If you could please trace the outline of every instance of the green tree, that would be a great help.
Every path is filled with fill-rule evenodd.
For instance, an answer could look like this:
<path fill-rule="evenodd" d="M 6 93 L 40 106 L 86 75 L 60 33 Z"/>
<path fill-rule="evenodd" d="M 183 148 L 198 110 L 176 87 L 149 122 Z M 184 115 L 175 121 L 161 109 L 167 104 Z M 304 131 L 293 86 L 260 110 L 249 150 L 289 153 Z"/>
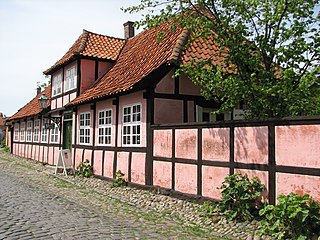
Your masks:
<path fill-rule="evenodd" d="M 182 27 L 192 32 L 187 45 L 199 37 L 206 42 L 209 38 L 218 44 L 222 59 L 220 64 L 213 63 L 212 58 L 181 65 L 181 72 L 186 73 L 197 84 L 202 88 L 203 96 L 210 100 L 214 100 L 221 103 L 220 112 L 233 109 L 240 103 L 244 103 L 250 111 L 249 117 L 258 118 L 310 115 L 320 114 L 320 79 L 319 54 L 320 50 L 319 17 L 314 11 L 320 0 L 249 0 L 245 1 L 233 0 L 141 0 L 139 5 L 130 7 L 123 10 L 130 13 L 142 11 L 143 15 L 142 19 L 136 25 L 151 28 L 171 19 L 177 23 L 171 28 Z"/>

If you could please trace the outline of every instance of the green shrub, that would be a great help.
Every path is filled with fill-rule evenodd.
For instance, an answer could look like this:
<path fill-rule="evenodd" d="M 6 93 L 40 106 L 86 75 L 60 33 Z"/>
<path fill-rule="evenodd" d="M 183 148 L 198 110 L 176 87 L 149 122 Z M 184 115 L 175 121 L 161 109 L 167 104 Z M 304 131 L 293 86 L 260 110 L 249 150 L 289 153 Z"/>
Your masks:
<path fill-rule="evenodd" d="M 200 205 L 199 209 L 198 207 L 198 212 L 203 216 L 207 218 L 211 218 L 217 211 L 217 209 L 216 204 L 212 201 L 206 200 L 208 201 L 204 201 L 202 205 Z"/>
<path fill-rule="evenodd" d="M 262 226 L 258 233 L 261 235 L 268 235 L 277 239 L 310 239 L 314 234 L 319 233 L 320 221 L 320 208 L 319 203 L 314 201 L 308 194 L 302 196 L 292 193 L 288 195 L 281 195 L 277 198 L 278 202 L 275 206 L 271 205 L 267 205 L 262 209 L 260 210 L 259 214 L 265 218 L 262 222 Z"/>
<path fill-rule="evenodd" d="M 114 181 L 112 182 L 112 186 L 110 187 L 117 187 L 126 186 L 127 184 L 126 180 L 124 179 L 124 175 L 119 169 L 116 173 L 116 177 Z"/>
<path fill-rule="evenodd" d="M 80 163 L 77 167 L 76 171 L 76 175 L 88 178 L 92 176 L 93 174 L 93 166 L 90 165 L 89 160 L 85 160 L 84 162 Z"/>
<path fill-rule="evenodd" d="M 10 148 L 8 146 L 4 146 L 4 148 L 3 148 L 5 152 L 10 152 Z"/>
<path fill-rule="evenodd" d="M 247 220 L 253 220 L 254 216 L 258 216 L 258 212 L 262 204 L 261 201 L 261 195 L 265 188 L 265 186 L 259 182 L 258 177 L 255 177 L 250 180 L 247 175 L 238 174 L 234 174 L 225 178 L 222 186 L 217 189 L 222 189 L 222 200 L 217 204 L 217 208 L 227 219 L 232 220 L 238 220 L 242 221 Z"/>

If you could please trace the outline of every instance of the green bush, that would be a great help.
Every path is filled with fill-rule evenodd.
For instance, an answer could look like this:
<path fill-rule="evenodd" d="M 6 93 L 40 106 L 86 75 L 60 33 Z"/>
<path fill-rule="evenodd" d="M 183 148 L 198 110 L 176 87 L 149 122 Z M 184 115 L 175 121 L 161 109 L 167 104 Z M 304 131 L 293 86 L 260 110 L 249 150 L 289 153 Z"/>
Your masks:
<path fill-rule="evenodd" d="M 279 239 L 311 239 L 312 236 L 317 233 L 319 234 L 320 222 L 320 208 L 319 203 L 314 201 L 308 194 L 302 196 L 292 193 L 288 195 L 281 195 L 277 198 L 278 202 L 275 206 L 271 205 L 267 205 L 262 209 L 260 210 L 259 214 L 265 218 L 262 222 L 262 226 L 258 233 L 261 235 L 267 235 Z"/>
<path fill-rule="evenodd" d="M 222 186 L 217 189 L 222 189 L 222 199 L 217 205 L 217 209 L 230 220 L 238 220 L 242 221 L 249 220 L 253 220 L 254 216 L 258 216 L 258 212 L 262 204 L 261 201 L 261 195 L 265 188 L 265 186 L 259 182 L 258 177 L 255 177 L 250 180 L 247 175 L 238 174 L 234 174 L 225 178 Z"/>
<path fill-rule="evenodd" d="M 10 148 L 8 146 L 4 146 L 4 148 L 3 148 L 5 152 L 10 152 Z"/>
<path fill-rule="evenodd" d="M 208 201 L 204 201 L 202 205 L 200 205 L 199 209 L 198 207 L 198 212 L 203 216 L 207 218 L 211 218 L 217 211 L 217 209 L 215 203 L 212 201 L 206 200 Z"/>
<path fill-rule="evenodd" d="M 88 178 L 92 176 L 93 174 L 93 166 L 90 165 L 89 160 L 85 160 L 85 161 L 79 164 L 76 169 L 76 175 Z"/>
<path fill-rule="evenodd" d="M 112 182 L 112 186 L 110 187 L 117 187 L 126 186 L 127 184 L 126 180 L 124 179 L 124 175 L 119 169 L 116 173 L 116 177 L 114 181 Z"/>

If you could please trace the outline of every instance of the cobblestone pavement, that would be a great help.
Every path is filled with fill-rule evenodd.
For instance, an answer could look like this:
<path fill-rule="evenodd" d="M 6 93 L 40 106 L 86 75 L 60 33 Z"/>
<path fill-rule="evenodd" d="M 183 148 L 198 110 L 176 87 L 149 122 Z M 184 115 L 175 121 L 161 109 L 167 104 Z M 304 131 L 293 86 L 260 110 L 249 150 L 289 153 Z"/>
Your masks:
<path fill-rule="evenodd" d="M 185 228 L 180 219 L 165 217 L 150 213 L 146 214 L 133 206 L 112 198 L 108 198 L 93 189 L 80 185 L 76 185 L 62 179 L 57 178 L 45 172 L 45 167 L 28 160 L 12 156 L 12 155 L 0 151 L 0 239 L 221 239 L 195 228 Z"/>

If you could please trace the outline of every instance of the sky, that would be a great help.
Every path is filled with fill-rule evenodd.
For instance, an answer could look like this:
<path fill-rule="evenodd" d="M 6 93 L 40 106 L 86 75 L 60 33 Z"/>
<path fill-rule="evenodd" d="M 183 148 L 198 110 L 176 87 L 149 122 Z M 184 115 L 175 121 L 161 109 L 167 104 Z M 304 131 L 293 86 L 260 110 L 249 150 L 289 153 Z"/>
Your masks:
<path fill-rule="evenodd" d="M 50 67 L 63 56 L 82 33 L 84 29 L 93 32 L 110 36 L 119 37 L 123 38 L 123 22 L 139 20 L 141 18 L 140 14 L 131 15 L 123 12 L 120 8 L 138 4 L 140 0 L 0 0 L 0 111 L 7 116 L 11 116 L 36 96 L 37 81 L 41 83 L 48 82 L 42 72 Z"/>

